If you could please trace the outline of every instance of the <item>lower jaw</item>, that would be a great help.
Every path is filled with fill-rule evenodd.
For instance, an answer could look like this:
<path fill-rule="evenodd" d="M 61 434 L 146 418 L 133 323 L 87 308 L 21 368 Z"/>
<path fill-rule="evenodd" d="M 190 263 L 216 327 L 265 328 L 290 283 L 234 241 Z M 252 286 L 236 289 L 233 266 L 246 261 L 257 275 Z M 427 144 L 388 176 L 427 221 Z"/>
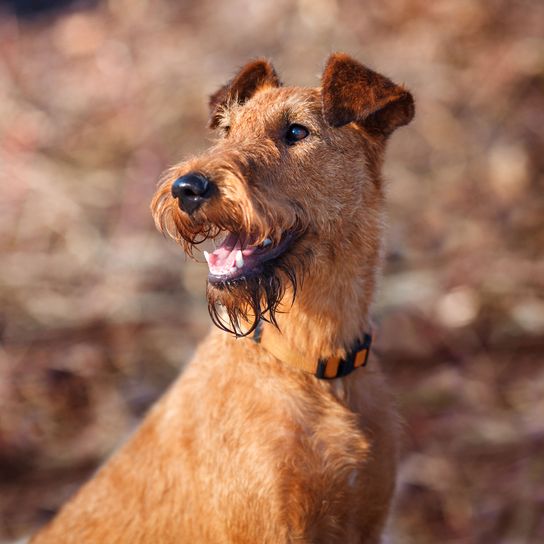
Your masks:
<path fill-rule="evenodd" d="M 262 274 L 262 267 L 254 268 L 255 269 L 243 270 L 235 275 L 229 276 L 218 276 L 211 274 L 208 275 L 208 283 L 216 287 L 221 287 L 243 282 L 248 279 L 253 278 Z"/>

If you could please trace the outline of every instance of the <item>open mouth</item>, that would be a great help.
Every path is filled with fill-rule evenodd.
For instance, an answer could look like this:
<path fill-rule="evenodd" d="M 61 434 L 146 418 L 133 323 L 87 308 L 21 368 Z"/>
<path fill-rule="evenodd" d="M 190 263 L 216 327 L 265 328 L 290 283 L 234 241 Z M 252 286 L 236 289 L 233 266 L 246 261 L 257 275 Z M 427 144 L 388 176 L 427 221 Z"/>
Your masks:
<path fill-rule="evenodd" d="M 228 233 L 219 246 L 211 253 L 203 252 L 209 267 L 209 274 L 208 279 L 210 283 L 222 283 L 228 281 L 251 277 L 261 273 L 265 263 L 277 258 L 286 251 L 292 241 L 292 236 L 288 233 L 284 234 L 279 243 L 275 245 L 268 237 L 259 245 L 253 245 L 248 235 L 237 233 Z"/>

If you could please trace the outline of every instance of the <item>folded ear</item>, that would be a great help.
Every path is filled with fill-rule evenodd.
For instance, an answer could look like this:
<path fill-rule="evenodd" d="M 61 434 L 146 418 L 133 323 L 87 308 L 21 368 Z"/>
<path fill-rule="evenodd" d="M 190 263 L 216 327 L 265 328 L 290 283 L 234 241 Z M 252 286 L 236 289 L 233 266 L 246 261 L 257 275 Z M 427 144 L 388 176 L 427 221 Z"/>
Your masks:
<path fill-rule="evenodd" d="M 322 89 L 323 111 L 325 119 L 329 125 L 336 127 L 342 126 L 351 122 L 356 122 L 371 131 L 387 136 L 391 134 L 395 129 L 408 123 L 412 120 L 415 111 L 413 98 L 411 94 L 401 86 L 395 84 L 387 78 L 367 68 L 344 53 L 335 53 L 329 58 L 322 77 Z"/>
<path fill-rule="evenodd" d="M 282 85 L 271 63 L 265 59 L 257 59 L 248 63 L 240 70 L 236 76 L 211 96 L 209 100 L 210 115 L 209 128 L 216 128 L 220 118 L 220 109 L 233 101 L 242 104 L 248 100 L 260 89 L 264 87 L 278 87 Z"/>

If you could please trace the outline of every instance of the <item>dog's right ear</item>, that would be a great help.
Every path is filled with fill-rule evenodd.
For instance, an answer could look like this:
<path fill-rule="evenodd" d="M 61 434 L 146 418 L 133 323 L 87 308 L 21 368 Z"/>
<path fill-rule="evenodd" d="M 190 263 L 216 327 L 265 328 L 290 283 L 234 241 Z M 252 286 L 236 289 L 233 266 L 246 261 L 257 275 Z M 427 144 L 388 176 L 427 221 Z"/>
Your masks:
<path fill-rule="evenodd" d="M 221 115 L 221 109 L 233 102 L 243 104 L 248 100 L 260 89 L 264 87 L 277 87 L 281 86 L 281 82 L 274 68 L 270 62 L 265 59 L 257 59 L 248 63 L 240 70 L 236 76 L 211 96 L 209 100 L 210 116 L 209 124 L 210 128 L 217 128 Z"/>
<path fill-rule="evenodd" d="M 338 127 L 354 122 L 364 127 L 371 132 L 387 137 L 397 128 L 409 123 L 413 118 L 415 109 L 412 95 L 403 87 L 394 83 L 386 77 L 366 67 L 344 53 L 335 53 L 329 58 L 322 77 L 322 89 L 323 111 L 325 119 L 330 126 Z"/>

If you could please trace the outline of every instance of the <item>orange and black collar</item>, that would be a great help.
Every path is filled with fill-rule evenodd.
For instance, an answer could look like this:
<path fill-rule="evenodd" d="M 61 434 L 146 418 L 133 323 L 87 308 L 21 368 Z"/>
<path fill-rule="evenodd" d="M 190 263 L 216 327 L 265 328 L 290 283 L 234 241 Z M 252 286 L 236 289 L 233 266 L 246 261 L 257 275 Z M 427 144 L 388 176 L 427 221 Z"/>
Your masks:
<path fill-rule="evenodd" d="M 346 376 L 356 369 L 365 366 L 368 360 L 372 339 L 370 334 L 364 333 L 362 340 L 358 341 L 346 355 L 342 358 L 334 356 L 317 360 L 309 360 L 301 353 L 287 346 L 279 330 L 272 325 L 265 326 L 264 322 L 260 320 L 253 334 L 252 339 L 277 358 L 288 365 L 312 374 L 320 379 L 332 379 Z"/>

